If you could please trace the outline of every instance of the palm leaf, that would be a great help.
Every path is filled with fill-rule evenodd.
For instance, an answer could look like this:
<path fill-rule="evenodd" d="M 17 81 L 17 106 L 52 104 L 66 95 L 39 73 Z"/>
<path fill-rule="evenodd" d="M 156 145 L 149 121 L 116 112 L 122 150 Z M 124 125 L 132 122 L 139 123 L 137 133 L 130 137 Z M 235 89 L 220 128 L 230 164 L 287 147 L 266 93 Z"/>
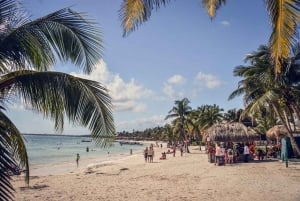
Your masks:
<path fill-rule="evenodd" d="M 26 70 L 9 73 L 3 76 L 0 82 L 0 89 L 8 98 L 21 97 L 25 105 L 29 106 L 34 110 L 55 121 L 55 128 L 62 131 L 64 123 L 64 116 L 66 115 L 70 122 L 76 125 L 87 127 L 91 130 L 91 134 L 95 141 L 103 147 L 110 145 L 115 134 L 115 130 L 112 112 L 111 109 L 111 99 L 107 93 L 107 90 L 97 82 L 76 77 L 64 73 L 54 72 L 39 72 Z"/>
<path fill-rule="evenodd" d="M 277 75 L 281 73 L 282 68 L 281 63 L 282 65 L 283 60 L 287 59 L 290 53 L 290 48 L 296 41 L 296 37 L 295 33 L 296 31 L 297 25 L 300 19 L 299 0 L 268 0 L 266 2 L 273 30 L 269 41 L 271 50 L 271 56 L 274 61 L 275 71 Z"/>
<path fill-rule="evenodd" d="M 0 193 L 0 199 L 11 200 L 12 196 L 13 188 L 10 182 L 11 178 L 9 172 L 14 172 L 13 167 L 17 166 L 25 170 L 25 180 L 28 185 L 29 183 L 29 166 L 27 153 L 25 144 L 22 136 L 20 132 L 5 114 L 1 110 L 0 112 L 0 170 L 1 168 L 0 175 L 0 186 L 1 184 Z"/>
<path fill-rule="evenodd" d="M 215 17 L 216 13 L 216 12 L 222 5 L 226 3 L 226 0 L 202 0 L 202 3 L 203 5 L 206 9 L 211 19 Z"/>
<path fill-rule="evenodd" d="M 123 29 L 123 36 L 127 35 L 131 32 L 138 28 L 138 26 L 145 22 L 150 18 L 152 10 L 156 8 L 156 10 L 162 6 L 164 6 L 171 0 L 124 0 L 119 11 L 119 17 L 120 17 Z"/>
<path fill-rule="evenodd" d="M 25 170 L 25 179 L 28 184 L 29 180 L 29 168 L 28 157 L 24 140 L 21 134 L 21 133 L 9 118 L 1 111 L 0 112 L 0 124 L 1 126 L 9 136 L 9 142 L 12 155 L 14 159 L 18 163 L 17 165 L 21 167 L 22 170 Z"/>
<path fill-rule="evenodd" d="M 25 20 L 19 22 L 19 24 L 12 26 L 5 31 L 5 35 L 0 40 L 0 58 L 2 62 L 7 62 L 11 67 L 13 69 L 35 68 L 39 70 L 48 70 L 56 61 L 56 57 L 62 61 L 70 61 L 83 69 L 85 73 L 90 73 L 94 66 L 99 60 L 102 54 L 102 46 L 101 33 L 92 21 L 83 19 L 84 13 L 78 13 L 68 8 L 65 8 L 33 21 Z"/>

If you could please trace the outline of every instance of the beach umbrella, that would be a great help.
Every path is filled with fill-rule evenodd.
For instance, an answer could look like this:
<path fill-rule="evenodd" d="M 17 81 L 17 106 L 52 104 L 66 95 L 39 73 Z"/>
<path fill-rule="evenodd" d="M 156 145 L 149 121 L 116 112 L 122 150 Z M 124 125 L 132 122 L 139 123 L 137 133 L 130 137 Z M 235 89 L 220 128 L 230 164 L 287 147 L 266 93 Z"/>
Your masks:
<path fill-rule="evenodd" d="M 207 137 L 209 137 L 210 141 L 221 142 L 250 142 L 255 140 L 259 140 L 260 138 L 259 134 L 253 129 L 249 127 L 248 127 L 243 124 L 239 122 L 232 122 L 228 123 L 218 123 L 209 128 L 207 132 Z"/>

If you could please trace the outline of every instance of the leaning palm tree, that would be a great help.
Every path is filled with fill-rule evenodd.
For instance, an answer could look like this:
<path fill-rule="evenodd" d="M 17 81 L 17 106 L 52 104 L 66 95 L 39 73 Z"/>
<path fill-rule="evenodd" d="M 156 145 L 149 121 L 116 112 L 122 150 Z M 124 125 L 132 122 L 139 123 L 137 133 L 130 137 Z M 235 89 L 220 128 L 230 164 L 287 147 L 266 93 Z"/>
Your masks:
<path fill-rule="evenodd" d="M 300 67 L 299 63 L 300 47 L 297 52 L 293 50 L 294 56 L 292 55 L 282 63 L 286 65 L 284 73 L 274 79 L 274 73 L 272 65 L 270 61 L 270 50 L 268 46 L 260 46 L 259 49 L 246 57 L 246 61 L 249 61 L 250 65 L 248 66 L 239 66 L 234 69 L 234 75 L 237 76 L 243 77 L 243 80 L 239 81 L 238 88 L 230 94 L 229 99 L 233 98 L 242 94 L 244 98 L 245 109 L 242 115 L 246 114 L 252 116 L 259 112 L 264 112 L 266 107 L 270 111 L 274 111 L 281 124 L 285 126 L 289 133 L 289 137 L 295 154 L 296 156 L 300 154 L 300 150 L 292 134 L 295 129 L 295 119 L 299 119 L 300 115 L 299 104 L 300 90 Z"/>
<path fill-rule="evenodd" d="M 288 58 L 292 45 L 296 42 L 296 34 L 297 27 L 300 17 L 300 4 L 299 0 L 266 0 L 265 2 L 270 19 L 271 24 L 272 28 L 272 32 L 269 41 L 271 52 L 272 63 L 274 64 L 276 75 L 280 74 L 282 69 L 281 61 Z M 138 26 L 145 22 L 149 20 L 153 10 L 156 10 L 163 6 L 166 6 L 172 0 L 124 0 L 121 6 L 120 12 L 119 14 L 121 19 L 124 32 L 123 35 L 125 36 L 134 30 L 138 28 Z M 218 9 L 224 4 L 225 6 L 226 0 L 202 0 L 203 7 L 205 7 L 207 11 L 210 18 L 214 18 Z"/>
<path fill-rule="evenodd" d="M 25 143 L 22 137 L 21 133 L 5 113 L 7 106 L 14 102 L 20 102 L 33 111 L 41 113 L 47 118 L 54 120 L 56 131 L 62 131 L 64 127 L 64 119 L 66 118 L 75 125 L 87 127 L 91 130 L 91 135 L 100 146 L 106 146 L 110 144 L 115 132 L 112 110 L 111 99 L 106 88 L 97 82 L 72 76 L 65 73 L 53 71 L 52 66 L 58 61 L 68 61 L 82 69 L 86 73 L 91 73 L 96 63 L 100 60 L 102 52 L 102 43 L 100 30 L 93 21 L 84 19 L 84 15 L 67 8 L 59 10 L 39 19 L 32 20 L 24 14 L 22 7 L 16 0 L 0 0 L 0 187 L 0 200 L 11 200 L 13 196 L 13 187 L 10 182 L 11 178 L 8 172 L 18 163 L 25 171 L 25 180 L 29 185 L 29 166 Z"/>

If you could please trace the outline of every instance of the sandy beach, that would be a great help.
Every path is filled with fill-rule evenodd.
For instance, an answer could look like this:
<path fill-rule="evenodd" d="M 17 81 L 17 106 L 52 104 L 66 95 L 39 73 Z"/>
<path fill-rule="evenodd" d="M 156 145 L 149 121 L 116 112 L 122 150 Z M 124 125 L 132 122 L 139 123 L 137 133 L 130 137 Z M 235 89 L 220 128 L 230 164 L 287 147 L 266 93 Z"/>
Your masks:
<path fill-rule="evenodd" d="M 134 153 L 132 155 L 83 167 L 67 172 L 63 172 L 48 171 L 52 175 L 39 174 L 31 177 L 29 189 L 26 186 L 22 176 L 18 176 L 14 177 L 13 182 L 15 189 L 15 200 L 20 201 L 67 201 L 71 200 L 80 201 L 93 200 L 116 201 L 132 200 L 145 201 L 152 200 L 167 201 L 197 201 L 201 200 L 228 201 L 251 201 L 255 200 L 274 201 L 300 201 L 300 162 L 290 161 L 289 168 L 285 168 L 284 164 L 276 160 L 260 161 L 255 161 L 248 163 L 237 163 L 232 165 L 220 166 L 216 166 L 212 163 L 208 163 L 207 156 L 204 151 L 200 151 L 198 147 L 190 147 L 191 153 L 185 154 L 181 157 L 178 151 L 175 158 L 171 154 L 167 154 L 167 160 L 159 160 L 162 152 L 166 151 L 166 148 L 155 148 L 155 155 L 153 163 L 145 163 L 142 153 Z"/>

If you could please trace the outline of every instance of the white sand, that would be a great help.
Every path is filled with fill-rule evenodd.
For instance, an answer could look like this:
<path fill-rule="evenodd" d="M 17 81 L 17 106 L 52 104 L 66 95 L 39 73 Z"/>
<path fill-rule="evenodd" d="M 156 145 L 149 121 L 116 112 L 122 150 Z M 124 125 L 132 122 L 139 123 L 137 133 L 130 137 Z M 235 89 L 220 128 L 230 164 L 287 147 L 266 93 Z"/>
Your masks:
<path fill-rule="evenodd" d="M 271 201 L 300 201 L 300 162 L 290 162 L 288 169 L 283 163 L 276 161 L 271 161 L 244 163 L 238 163 L 233 165 L 217 166 L 208 162 L 207 156 L 203 151 L 199 151 L 198 147 L 190 147 L 191 153 L 181 157 L 178 151 L 175 157 L 167 153 L 167 160 L 159 160 L 162 151 L 166 151 L 166 149 L 155 148 L 156 153 L 154 163 L 145 163 L 141 153 L 116 160 L 103 162 L 88 168 L 84 167 L 71 172 L 60 175 L 56 174 L 51 176 L 35 176 L 30 179 L 30 188 L 27 188 L 22 177 L 15 177 L 13 183 L 16 190 L 15 197 L 17 201 L 27 200 L 30 201 L 51 201 L 60 200 L 67 201 L 71 200 L 80 201 L 93 200 L 116 201 L 132 200 L 145 201 L 152 200 L 167 201 L 197 201 L 201 200 L 228 201 L 254 201 L 258 200 Z"/>

